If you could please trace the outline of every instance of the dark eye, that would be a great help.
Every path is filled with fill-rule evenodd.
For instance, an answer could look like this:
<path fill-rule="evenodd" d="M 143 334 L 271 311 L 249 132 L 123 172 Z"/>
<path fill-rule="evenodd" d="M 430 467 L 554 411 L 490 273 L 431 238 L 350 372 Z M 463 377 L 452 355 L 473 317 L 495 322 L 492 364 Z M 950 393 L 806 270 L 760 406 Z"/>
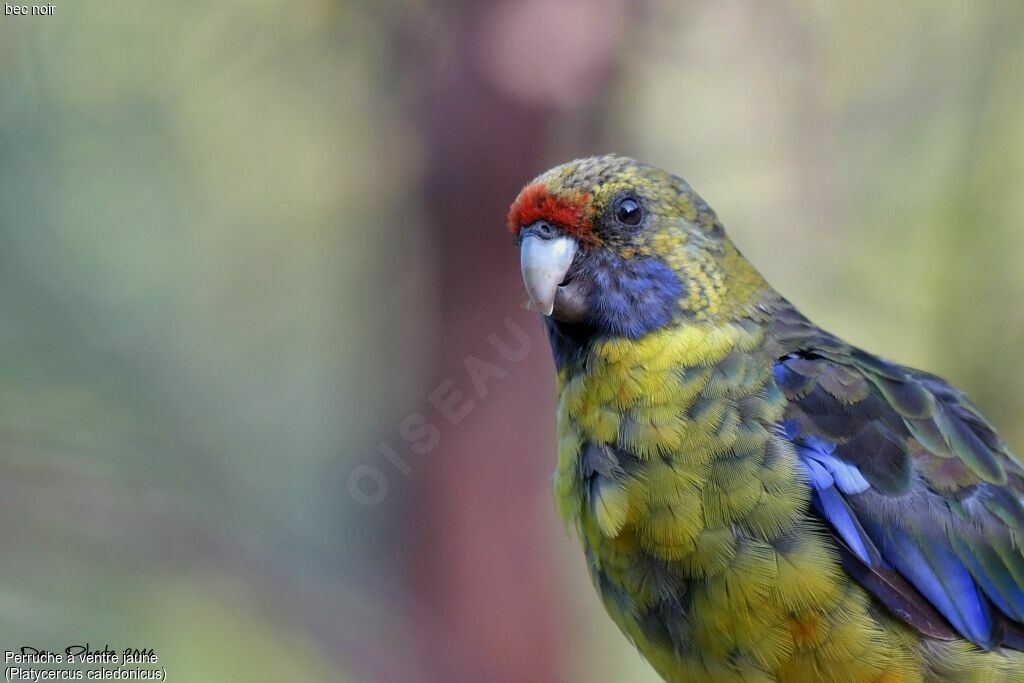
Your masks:
<path fill-rule="evenodd" d="M 643 209 L 636 199 L 627 196 L 622 198 L 617 201 L 614 207 L 614 214 L 617 221 L 624 225 L 632 227 L 638 226 L 643 221 Z"/>

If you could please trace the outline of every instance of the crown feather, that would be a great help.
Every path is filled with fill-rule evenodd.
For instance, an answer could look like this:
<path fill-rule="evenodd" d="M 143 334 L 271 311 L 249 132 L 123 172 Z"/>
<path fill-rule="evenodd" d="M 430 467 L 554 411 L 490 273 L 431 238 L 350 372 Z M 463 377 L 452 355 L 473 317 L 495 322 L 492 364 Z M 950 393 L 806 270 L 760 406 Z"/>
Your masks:
<path fill-rule="evenodd" d="M 548 187 L 542 183 L 537 182 L 524 187 L 510 208 L 508 219 L 508 230 L 517 236 L 522 228 L 540 220 L 546 220 L 556 225 L 569 234 L 581 241 L 593 244 L 600 243 L 600 239 L 594 234 L 589 208 L 589 193 L 577 192 L 570 195 L 557 194 L 550 191 Z"/>

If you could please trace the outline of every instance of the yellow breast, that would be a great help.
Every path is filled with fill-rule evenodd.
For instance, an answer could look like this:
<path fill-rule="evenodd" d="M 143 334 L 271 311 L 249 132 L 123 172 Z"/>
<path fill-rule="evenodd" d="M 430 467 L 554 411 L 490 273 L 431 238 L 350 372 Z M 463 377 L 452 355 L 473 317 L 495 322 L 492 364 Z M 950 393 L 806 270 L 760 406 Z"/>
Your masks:
<path fill-rule="evenodd" d="M 879 621 L 868 612 L 868 596 L 840 570 L 831 541 L 808 515 L 808 496 L 791 445 L 774 432 L 786 408 L 762 349 L 763 336 L 756 324 L 695 325 L 663 329 L 637 341 L 611 340 L 595 343 L 583 363 L 561 371 L 559 379 L 559 453 L 555 492 L 563 518 L 579 530 L 598 591 L 613 619 L 667 681 L 815 681 L 923 681 L 915 645 L 905 628 L 884 617 Z"/>

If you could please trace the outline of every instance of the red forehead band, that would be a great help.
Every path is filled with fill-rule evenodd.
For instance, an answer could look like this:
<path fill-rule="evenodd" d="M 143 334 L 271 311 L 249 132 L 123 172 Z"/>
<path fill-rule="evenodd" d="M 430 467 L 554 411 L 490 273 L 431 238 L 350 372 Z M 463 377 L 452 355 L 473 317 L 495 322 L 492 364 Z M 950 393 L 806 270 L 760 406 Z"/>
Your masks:
<path fill-rule="evenodd" d="M 508 219 L 508 229 L 517 236 L 521 228 L 540 220 L 545 220 L 551 222 L 579 240 L 592 243 L 601 242 L 593 232 L 588 210 L 589 194 L 580 192 L 569 196 L 553 194 L 543 183 L 533 183 L 522 190 L 514 203 L 510 208 Z"/>

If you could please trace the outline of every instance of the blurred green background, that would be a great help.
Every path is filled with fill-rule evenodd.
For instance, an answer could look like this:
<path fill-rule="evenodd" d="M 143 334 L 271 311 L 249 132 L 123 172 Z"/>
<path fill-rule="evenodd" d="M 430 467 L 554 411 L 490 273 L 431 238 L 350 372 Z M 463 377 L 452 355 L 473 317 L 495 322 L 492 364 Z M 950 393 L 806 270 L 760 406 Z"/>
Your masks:
<path fill-rule="evenodd" d="M 522 0 L 425 2 L 55 0 L 54 17 L 0 16 L 0 644 L 61 649 L 69 643 L 154 648 L 172 681 L 339 681 L 359 683 L 656 681 L 601 612 L 576 542 L 560 525 L 550 493 L 555 428 L 552 365 L 539 322 L 522 308 L 516 253 L 503 225 L 506 208 L 523 182 L 557 161 L 613 150 L 682 173 L 719 213 L 736 242 L 775 285 L 821 325 L 873 351 L 942 374 L 967 390 L 1020 453 L 1024 447 L 1024 41 L 1024 3 L 928 2 Z"/>

